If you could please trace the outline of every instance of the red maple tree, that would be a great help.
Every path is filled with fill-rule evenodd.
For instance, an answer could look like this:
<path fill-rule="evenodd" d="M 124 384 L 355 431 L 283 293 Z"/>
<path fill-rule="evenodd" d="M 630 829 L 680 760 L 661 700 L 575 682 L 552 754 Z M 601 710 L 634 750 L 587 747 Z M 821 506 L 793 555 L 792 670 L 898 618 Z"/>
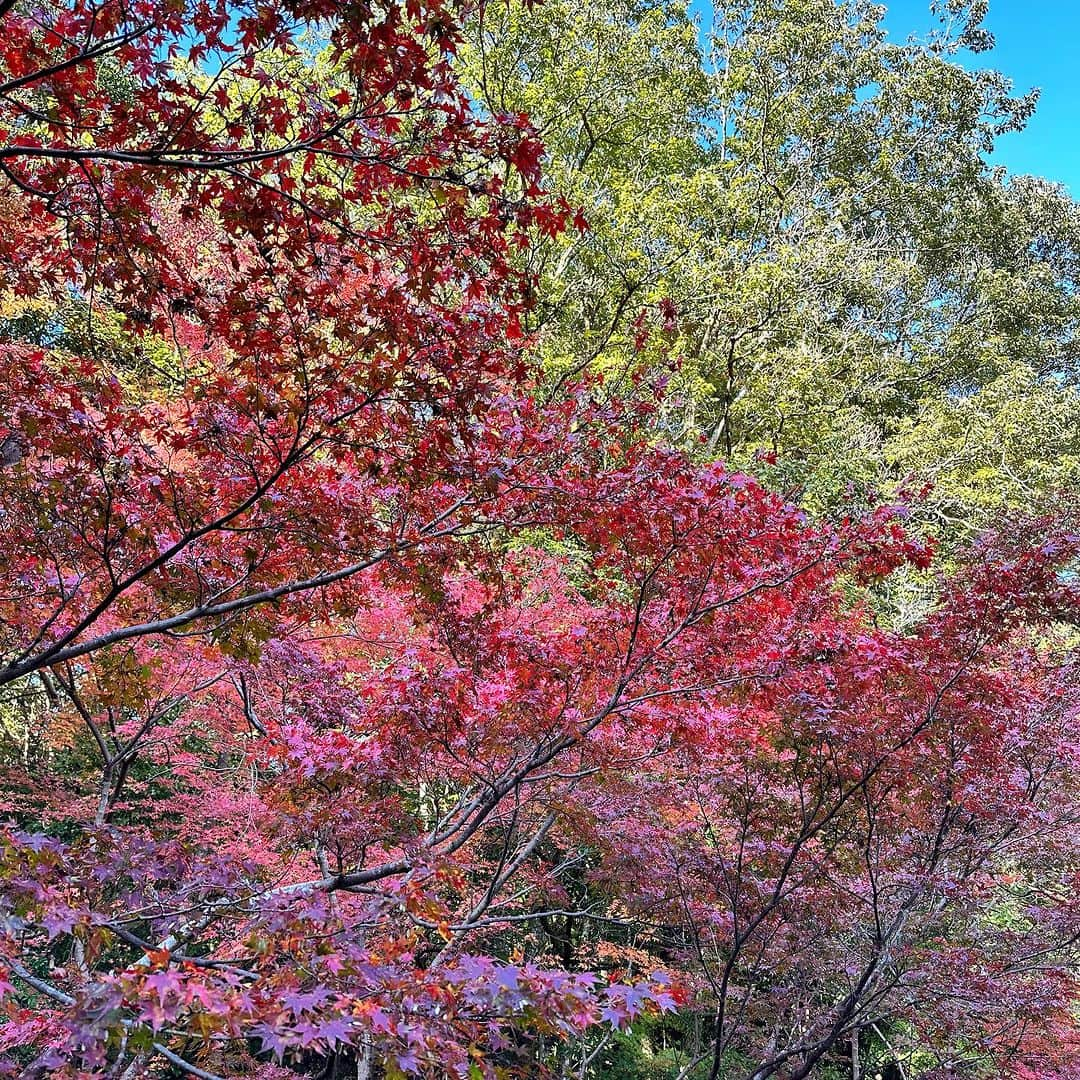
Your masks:
<path fill-rule="evenodd" d="M 871 582 L 931 555 L 891 508 L 845 523 L 815 523 L 749 478 L 653 445 L 642 400 L 600 404 L 584 382 L 551 399 L 536 393 L 520 322 L 530 294 L 512 249 L 563 225 L 568 209 L 540 188 L 540 146 L 525 117 L 476 117 L 450 63 L 462 9 L 440 4 L 103 3 L 0 4 L 0 286 L 39 321 L 12 320 L 0 344 L 0 682 L 22 746 L 6 760 L 2 878 L 3 1068 L 30 1076 L 137 1076 L 167 1065 L 192 1075 L 493 1075 L 536 1072 L 578 1038 L 585 1074 L 594 1043 L 645 1013 L 684 1007 L 708 1016 L 711 1077 L 737 1049 L 754 1077 L 803 1077 L 863 1029 L 914 1040 L 946 1076 L 994 1066 L 1023 1077 L 1069 1075 L 1075 941 L 1076 675 L 1065 630 L 1080 597 L 1070 572 L 1080 540 L 1067 510 L 986 541 L 922 622 L 903 631 L 876 626 Z M 611 926 L 604 970 L 574 942 L 578 926 Z M 625 926 L 649 930 L 644 949 L 617 940 Z M 122 327 L 120 351 L 101 328 Z"/>

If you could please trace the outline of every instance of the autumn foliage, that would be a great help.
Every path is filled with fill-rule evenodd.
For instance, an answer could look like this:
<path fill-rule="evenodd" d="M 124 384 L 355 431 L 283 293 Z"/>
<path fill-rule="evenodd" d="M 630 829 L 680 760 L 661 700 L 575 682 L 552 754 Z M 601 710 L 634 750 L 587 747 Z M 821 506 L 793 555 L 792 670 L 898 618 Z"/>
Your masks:
<path fill-rule="evenodd" d="M 1071 651 L 1080 527 L 1068 505 L 987 536 L 950 578 L 934 578 L 931 546 L 905 531 L 903 506 L 821 522 L 744 475 L 663 447 L 651 425 L 657 387 L 643 375 L 615 399 L 586 379 L 551 390 L 534 372 L 521 322 L 534 297 L 519 252 L 573 223 L 573 210 L 541 184 L 541 143 L 525 116 L 480 115 L 455 78 L 458 4 L 0 2 L 0 674 L 5 751 L 0 856 L 1 1069 L 10 1076 L 442 1076 L 587 1075 L 599 1047 L 642 1017 L 693 1014 L 703 1026 L 697 1076 L 809 1077 L 863 1029 L 919 1049 L 927 1076 L 1075 1077 L 1079 671 Z M 918 622 L 898 627 L 884 612 L 880 583 L 903 566 L 934 580 L 934 602 Z M 640 347 L 672 330 L 678 313 L 666 303 L 639 319 Z"/>

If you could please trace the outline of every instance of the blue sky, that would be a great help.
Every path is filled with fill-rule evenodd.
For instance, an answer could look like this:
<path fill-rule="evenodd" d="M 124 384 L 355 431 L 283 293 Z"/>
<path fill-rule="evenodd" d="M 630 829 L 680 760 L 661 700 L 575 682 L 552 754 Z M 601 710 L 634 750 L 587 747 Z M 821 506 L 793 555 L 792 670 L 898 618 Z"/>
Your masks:
<path fill-rule="evenodd" d="M 994 67 L 1012 79 L 1017 92 L 1022 93 L 1036 86 L 1042 91 L 1036 112 L 1023 132 L 1001 137 L 993 160 L 1015 173 L 1031 173 L 1066 183 L 1074 197 L 1080 198 L 1080 2 L 1076 0 L 990 0 L 990 13 L 984 24 L 996 37 L 996 47 L 988 53 L 959 57 L 968 67 Z M 912 34 L 922 36 L 934 23 L 929 13 L 929 0 L 879 0 L 889 8 L 884 22 L 892 38 L 901 42 Z"/>

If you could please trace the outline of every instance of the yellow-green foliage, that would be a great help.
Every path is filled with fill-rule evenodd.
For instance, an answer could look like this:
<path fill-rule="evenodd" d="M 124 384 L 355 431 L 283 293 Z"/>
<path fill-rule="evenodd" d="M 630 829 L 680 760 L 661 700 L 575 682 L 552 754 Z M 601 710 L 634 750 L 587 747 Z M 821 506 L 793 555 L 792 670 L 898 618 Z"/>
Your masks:
<path fill-rule="evenodd" d="M 649 304 L 668 296 L 678 305 L 680 334 L 672 349 L 682 364 L 661 411 L 662 430 L 700 452 L 754 468 L 813 510 L 826 512 L 926 482 L 936 485 L 921 513 L 923 524 L 948 540 L 970 535 L 1003 506 L 1027 504 L 1076 481 L 1080 212 L 1062 187 L 1035 178 L 1008 178 L 986 164 L 995 136 L 1023 125 L 1035 99 L 1011 97 L 1008 81 L 991 70 L 973 73 L 955 61 L 957 48 L 987 45 L 977 14 L 921 44 L 890 44 L 881 26 L 882 7 L 858 0 L 725 0 L 705 26 L 694 26 L 685 4 L 555 0 L 526 12 L 520 4 L 489 6 L 460 59 L 478 99 L 489 109 L 529 112 L 547 144 L 549 183 L 584 211 L 591 228 L 541 245 L 531 257 L 540 282 L 535 320 L 543 360 L 555 376 L 584 367 L 610 376 L 658 359 L 655 353 L 634 354 L 632 320 Z M 776 466 L 762 466 L 760 451 L 778 452 Z"/>

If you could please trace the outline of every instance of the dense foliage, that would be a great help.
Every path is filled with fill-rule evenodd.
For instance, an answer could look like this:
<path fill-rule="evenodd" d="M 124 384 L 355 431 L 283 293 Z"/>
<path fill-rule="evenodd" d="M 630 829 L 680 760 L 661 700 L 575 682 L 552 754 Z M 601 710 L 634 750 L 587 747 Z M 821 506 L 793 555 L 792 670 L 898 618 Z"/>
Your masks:
<path fill-rule="evenodd" d="M 528 111 L 549 150 L 548 175 L 589 220 L 588 233 L 570 231 L 533 246 L 531 264 L 542 280 L 531 325 L 544 329 L 542 354 L 553 373 L 590 368 L 615 378 L 635 362 L 636 319 L 644 306 L 670 299 L 679 313 L 673 352 L 681 359 L 678 388 L 665 405 L 664 428 L 669 440 L 747 465 L 763 451 L 781 458 L 768 479 L 818 509 L 840 507 L 916 476 L 935 485 L 919 512 L 940 533 L 969 535 L 987 526 L 1004 506 L 1027 506 L 1038 494 L 1075 483 L 1080 425 L 1077 374 L 1079 217 L 1062 187 L 1033 177 L 1007 177 L 985 163 L 996 135 L 1021 127 L 1035 101 L 1011 96 L 1007 81 L 992 71 L 972 73 L 957 64 L 957 50 L 988 45 L 970 5 L 950 3 L 949 23 L 926 43 L 897 44 L 884 37 L 881 7 L 863 0 L 735 0 L 717 4 L 703 53 L 684 4 L 597 0 L 591 3 L 549 2 L 534 10 L 493 4 L 475 24 L 463 60 L 477 93 L 493 110 Z"/>
<path fill-rule="evenodd" d="M 987 45 L 977 5 L 946 4 L 947 27 L 927 45 L 888 45 L 872 5 L 803 0 L 719 4 L 706 46 L 680 6 L 604 3 L 475 7 L 439 0 L 343 4 L 310 0 L 0 0 L 0 1073 L 25 1077 L 532 1077 L 984 1077 L 1048 1080 L 1079 1076 L 1078 999 L 1080 509 L 1067 493 L 1076 465 L 1076 208 L 1058 186 L 989 171 L 986 150 L 1031 109 L 995 75 L 965 73 L 953 52 Z"/>

